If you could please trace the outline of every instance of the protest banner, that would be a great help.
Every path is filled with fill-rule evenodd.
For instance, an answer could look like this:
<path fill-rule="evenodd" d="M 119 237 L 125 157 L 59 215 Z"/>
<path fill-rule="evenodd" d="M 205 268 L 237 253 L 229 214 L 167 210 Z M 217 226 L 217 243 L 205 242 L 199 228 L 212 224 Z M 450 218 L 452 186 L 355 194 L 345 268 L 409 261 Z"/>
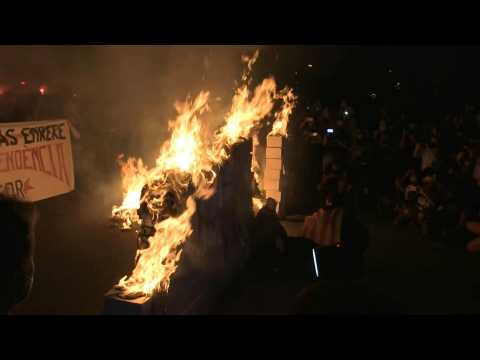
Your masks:
<path fill-rule="evenodd" d="M 69 123 L 67 120 L 49 120 L 43 121 L 12 123 L 0 123 L 0 192 L 11 196 L 15 196 L 28 201 L 37 201 L 73 191 L 75 186 L 73 161 Z"/>

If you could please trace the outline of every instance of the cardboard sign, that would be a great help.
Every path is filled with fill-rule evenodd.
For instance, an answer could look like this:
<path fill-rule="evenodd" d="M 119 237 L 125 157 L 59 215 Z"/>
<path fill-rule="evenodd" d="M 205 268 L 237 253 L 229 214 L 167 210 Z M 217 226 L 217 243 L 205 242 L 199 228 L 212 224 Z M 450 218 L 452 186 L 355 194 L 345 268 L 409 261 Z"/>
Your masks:
<path fill-rule="evenodd" d="M 51 120 L 47 121 L 24 122 L 18 123 L 0 123 L 0 193 L 18 197 L 29 201 L 36 201 L 67 193 L 74 190 L 74 172 L 69 124 L 67 120 Z"/>

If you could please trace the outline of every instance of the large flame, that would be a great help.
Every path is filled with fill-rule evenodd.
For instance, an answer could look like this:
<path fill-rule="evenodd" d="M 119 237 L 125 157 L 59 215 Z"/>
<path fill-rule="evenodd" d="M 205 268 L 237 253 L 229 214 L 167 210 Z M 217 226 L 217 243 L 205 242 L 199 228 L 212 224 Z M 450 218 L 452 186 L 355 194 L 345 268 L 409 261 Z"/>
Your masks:
<path fill-rule="evenodd" d="M 216 170 L 229 156 L 229 149 L 234 145 L 250 137 L 253 131 L 271 112 L 277 99 L 283 102 L 282 109 L 275 116 L 275 123 L 282 122 L 281 131 L 286 130 L 286 123 L 291 112 L 291 102 L 295 99 L 291 90 L 285 89 L 277 93 L 276 84 L 273 78 L 264 79 L 251 94 L 247 80 L 258 53 L 252 58 L 242 58 L 247 64 L 247 71 L 243 76 L 244 84 L 238 88 L 233 97 L 231 109 L 226 116 L 224 125 L 212 135 L 202 124 L 199 117 L 208 110 L 209 92 L 201 92 L 195 99 L 176 104 L 177 118 L 169 123 L 171 134 L 170 139 L 163 144 L 154 168 L 148 170 L 139 158 L 122 161 L 122 182 L 124 190 L 124 199 L 121 206 L 113 208 L 112 215 L 122 221 L 123 227 L 127 228 L 140 221 L 136 212 L 142 201 L 146 201 L 148 208 L 154 213 L 168 192 L 185 192 L 193 187 L 186 200 L 181 215 L 172 216 L 155 223 L 156 234 L 149 238 L 150 247 L 138 251 L 138 261 L 131 275 L 120 280 L 119 284 L 127 294 L 136 293 L 150 295 L 156 292 L 166 292 L 169 288 L 171 275 L 175 272 L 181 253 L 181 246 L 192 233 L 191 220 L 196 208 L 195 200 L 201 198 L 206 199 L 214 193 Z M 149 191 L 142 196 L 142 188 L 147 184 Z M 261 202 L 255 201 L 256 205 L 260 207 Z"/>

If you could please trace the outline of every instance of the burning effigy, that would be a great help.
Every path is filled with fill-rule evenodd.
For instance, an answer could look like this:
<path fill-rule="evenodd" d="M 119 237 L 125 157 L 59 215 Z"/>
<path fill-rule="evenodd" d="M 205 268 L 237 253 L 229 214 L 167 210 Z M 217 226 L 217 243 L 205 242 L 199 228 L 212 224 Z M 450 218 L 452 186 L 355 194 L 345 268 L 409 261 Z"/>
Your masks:
<path fill-rule="evenodd" d="M 251 91 L 250 73 L 258 55 L 258 50 L 253 57 L 242 56 L 247 68 L 242 76 L 242 83 L 235 91 L 229 112 L 225 116 L 225 123 L 218 129 L 212 132 L 202 120 L 202 115 L 210 111 L 209 106 L 210 92 L 201 91 L 196 98 L 174 104 L 178 114 L 175 120 L 169 122 L 170 137 L 162 146 L 154 166 L 150 168 L 140 159 L 120 157 L 123 193 L 123 201 L 121 205 L 112 207 L 112 216 L 120 225 L 123 230 L 138 227 L 138 247 L 134 270 L 120 280 L 116 287 L 120 294 L 126 298 L 148 297 L 158 293 L 165 293 L 169 291 L 171 277 L 176 271 L 182 252 L 182 246 L 192 233 L 192 216 L 196 213 L 197 201 L 210 198 L 215 192 L 218 173 L 225 161 L 229 159 L 232 147 L 250 138 L 264 123 L 268 116 L 273 116 L 271 136 L 286 136 L 287 124 L 295 104 L 296 97 L 289 87 L 279 90 L 273 77 L 265 79 Z M 266 194 L 262 186 L 262 169 L 254 159 L 251 169 L 255 176 L 258 192 L 252 202 L 253 206 L 260 206 L 265 199 Z"/>

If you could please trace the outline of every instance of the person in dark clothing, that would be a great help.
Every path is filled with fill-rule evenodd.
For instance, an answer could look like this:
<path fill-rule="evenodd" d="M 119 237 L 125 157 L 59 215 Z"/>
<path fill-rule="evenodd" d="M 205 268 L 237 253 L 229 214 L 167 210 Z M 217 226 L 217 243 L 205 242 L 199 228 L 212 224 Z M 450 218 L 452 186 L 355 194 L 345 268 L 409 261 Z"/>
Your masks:
<path fill-rule="evenodd" d="M 277 203 L 274 199 L 268 198 L 264 207 L 256 215 L 253 226 L 253 252 L 254 262 L 258 261 L 270 263 L 271 262 L 277 262 L 279 255 L 283 253 L 284 251 L 287 234 L 280 222 L 276 213 Z"/>
<path fill-rule="evenodd" d="M 325 279 L 360 279 L 363 275 L 363 253 L 368 247 L 368 230 L 361 224 L 348 207 L 345 207 L 342 203 L 344 199 L 343 196 L 341 183 L 338 178 L 333 178 L 323 185 L 324 196 L 322 207 L 311 216 L 307 216 L 304 223 L 304 237 L 312 241 L 318 258 L 318 277 Z"/>
<path fill-rule="evenodd" d="M 361 279 L 364 274 L 364 263 L 363 254 L 368 247 L 368 231 L 351 213 L 346 212 L 342 221 L 341 234 L 341 242 L 338 246 L 321 248 L 318 252 L 319 277 L 323 279 Z"/>
<path fill-rule="evenodd" d="M 380 294 L 369 287 L 362 279 L 364 274 L 363 255 L 368 246 L 368 231 L 347 208 L 343 207 L 341 185 L 337 179 L 332 179 L 324 185 L 324 202 L 321 209 L 315 214 L 305 221 L 304 228 L 306 238 L 314 241 L 316 247 L 314 251 L 316 268 L 318 276 L 316 281 L 302 290 L 298 295 L 292 313 L 299 314 L 342 313 L 396 313 L 401 312 L 400 307 L 387 297 Z M 341 218 L 340 227 L 336 225 Z M 330 230 L 328 224 L 334 224 Z"/>
<path fill-rule="evenodd" d="M 32 204 L 2 195 L 0 195 L 0 215 L 2 231 L 3 249 L 0 263 L 1 269 L 0 274 L 2 289 L 0 297 L 0 313 L 8 314 L 14 306 L 24 300 L 30 292 L 33 283 L 34 273 L 34 260 L 33 256 L 34 238 L 35 236 L 34 231 L 36 219 L 36 212 L 35 208 Z"/>

